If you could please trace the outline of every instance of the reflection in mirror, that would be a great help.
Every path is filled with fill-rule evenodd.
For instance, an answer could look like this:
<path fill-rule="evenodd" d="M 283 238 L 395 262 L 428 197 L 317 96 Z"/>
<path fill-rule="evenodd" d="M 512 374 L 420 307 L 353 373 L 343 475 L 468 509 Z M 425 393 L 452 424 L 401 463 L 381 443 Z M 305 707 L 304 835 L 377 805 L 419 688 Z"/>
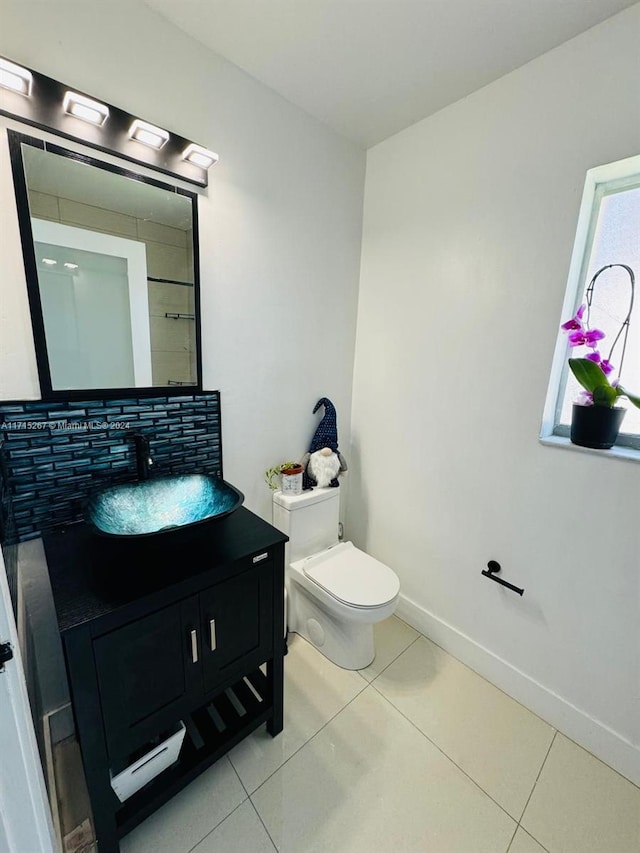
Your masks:
<path fill-rule="evenodd" d="M 73 389 L 127 387 L 144 387 L 153 385 L 145 252 L 140 243 L 75 227 L 32 218 L 31 222 L 49 363 L 54 388 Z"/>
<path fill-rule="evenodd" d="M 198 300 L 194 243 L 195 195 L 152 180 L 140 180 L 128 173 L 47 144 L 46 150 L 22 139 L 20 149 L 24 171 L 33 249 L 31 289 L 36 288 L 43 317 L 38 321 L 33 316 L 36 336 L 39 323 L 44 335 L 44 352 L 38 353 L 39 363 L 44 355 L 48 366 L 51 391 L 199 385 L 196 322 Z M 29 274 L 25 247 L 25 265 Z"/>

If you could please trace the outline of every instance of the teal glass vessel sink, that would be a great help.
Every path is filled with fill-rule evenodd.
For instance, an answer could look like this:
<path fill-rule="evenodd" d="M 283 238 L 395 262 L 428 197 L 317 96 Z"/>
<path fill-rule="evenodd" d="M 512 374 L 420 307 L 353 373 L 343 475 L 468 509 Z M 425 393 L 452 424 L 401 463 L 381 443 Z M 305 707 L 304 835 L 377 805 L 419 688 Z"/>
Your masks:
<path fill-rule="evenodd" d="M 156 478 L 108 487 L 96 493 L 89 499 L 85 514 L 86 519 L 97 532 L 108 537 L 129 538 L 146 537 L 186 530 L 191 527 L 225 517 L 242 505 L 245 496 L 223 480 L 207 475 L 176 475 Z"/>

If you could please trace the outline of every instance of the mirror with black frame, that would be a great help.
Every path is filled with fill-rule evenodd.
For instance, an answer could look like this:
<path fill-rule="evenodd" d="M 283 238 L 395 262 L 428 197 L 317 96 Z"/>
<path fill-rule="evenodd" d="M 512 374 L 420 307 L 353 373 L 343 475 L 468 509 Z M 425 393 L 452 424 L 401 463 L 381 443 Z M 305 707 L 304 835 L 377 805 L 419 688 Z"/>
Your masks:
<path fill-rule="evenodd" d="M 197 199 L 194 193 L 32 137 L 9 131 L 11 156 L 41 392 L 44 399 L 81 391 L 84 396 L 134 389 L 136 394 L 162 387 L 185 393 L 201 388 Z"/>

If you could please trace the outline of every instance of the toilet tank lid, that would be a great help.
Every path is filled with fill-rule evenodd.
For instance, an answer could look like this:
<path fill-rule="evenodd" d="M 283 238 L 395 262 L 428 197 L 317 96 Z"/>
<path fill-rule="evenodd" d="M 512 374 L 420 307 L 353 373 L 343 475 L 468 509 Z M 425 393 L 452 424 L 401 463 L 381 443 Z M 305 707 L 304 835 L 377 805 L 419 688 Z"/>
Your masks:
<path fill-rule="evenodd" d="M 328 487 L 324 488 L 316 488 L 305 491 L 299 495 L 292 495 L 286 494 L 279 490 L 274 492 L 273 499 L 274 502 L 290 511 L 303 508 L 316 503 L 330 499 L 339 497 L 339 488 Z"/>

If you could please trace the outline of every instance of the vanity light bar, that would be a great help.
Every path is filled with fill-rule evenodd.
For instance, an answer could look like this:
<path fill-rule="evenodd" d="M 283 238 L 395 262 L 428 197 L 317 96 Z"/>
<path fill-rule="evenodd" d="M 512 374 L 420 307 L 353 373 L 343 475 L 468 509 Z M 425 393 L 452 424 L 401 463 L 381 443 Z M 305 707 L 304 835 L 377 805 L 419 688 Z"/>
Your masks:
<path fill-rule="evenodd" d="M 155 149 L 159 150 L 166 144 L 169 139 L 169 133 L 165 130 L 138 119 L 132 123 L 129 133 L 130 138 Z"/>
<path fill-rule="evenodd" d="M 193 163 L 206 170 L 214 164 L 218 162 L 219 158 L 217 154 L 198 145 L 191 143 L 183 153 L 183 160 Z"/>
<path fill-rule="evenodd" d="M 156 170 L 202 188 L 208 185 L 208 169 L 219 160 L 215 153 L 174 132 L 169 132 L 142 120 L 116 106 L 101 102 L 35 70 L 21 66 L 0 55 L 0 91 L 5 92 L 0 99 L 0 116 L 5 116 L 92 148 Z M 69 116 L 75 117 L 80 121 L 70 121 Z M 92 126 L 90 132 L 85 122 Z"/>
<path fill-rule="evenodd" d="M 17 92 L 27 96 L 31 95 L 33 81 L 33 77 L 30 71 L 7 60 L 0 58 L 0 86 Z"/>
<path fill-rule="evenodd" d="M 82 120 L 100 126 L 104 125 L 109 115 L 109 108 L 105 105 L 77 93 L 68 90 L 64 96 L 63 105 L 64 112 Z"/>

